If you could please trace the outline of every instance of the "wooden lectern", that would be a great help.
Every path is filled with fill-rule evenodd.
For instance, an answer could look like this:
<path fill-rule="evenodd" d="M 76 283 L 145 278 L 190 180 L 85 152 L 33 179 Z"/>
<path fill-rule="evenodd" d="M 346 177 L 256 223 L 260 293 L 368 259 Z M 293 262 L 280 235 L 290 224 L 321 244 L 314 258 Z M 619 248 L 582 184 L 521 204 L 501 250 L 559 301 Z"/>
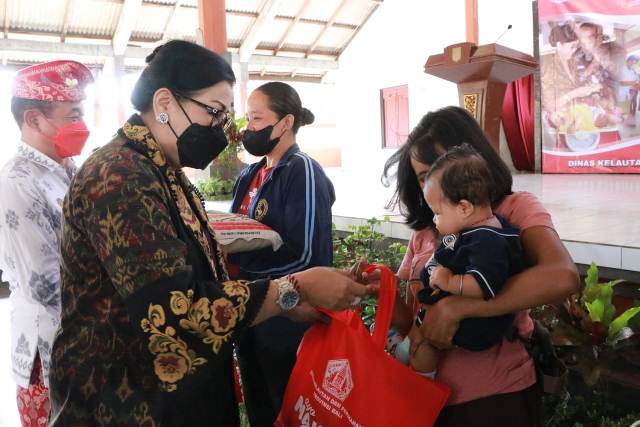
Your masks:
<path fill-rule="evenodd" d="M 444 53 L 430 56 L 425 65 L 425 72 L 458 84 L 459 104 L 474 116 L 488 136 L 496 149 L 499 150 L 499 132 L 503 101 L 507 83 L 518 79 L 535 71 L 537 64 L 536 60 L 530 55 L 496 44 L 492 44 L 477 46 L 469 41 L 445 47 Z"/>

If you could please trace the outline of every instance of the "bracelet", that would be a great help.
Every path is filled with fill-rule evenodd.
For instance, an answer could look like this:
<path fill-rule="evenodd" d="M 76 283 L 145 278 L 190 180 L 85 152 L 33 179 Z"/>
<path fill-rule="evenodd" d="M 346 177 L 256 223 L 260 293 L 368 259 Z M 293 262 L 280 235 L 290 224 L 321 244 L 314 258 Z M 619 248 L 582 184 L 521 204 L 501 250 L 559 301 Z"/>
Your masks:
<path fill-rule="evenodd" d="M 300 289 L 299 283 L 297 278 L 292 274 L 287 275 L 287 279 L 293 286 L 296 291 L 299 291 Z"/>
<path fill-rule="evenodd" d="M 459 291 L 459 295 L 462 295 L 463 293 L 463 282 L 464 274 L 461 274 L 460 277 Z"/>

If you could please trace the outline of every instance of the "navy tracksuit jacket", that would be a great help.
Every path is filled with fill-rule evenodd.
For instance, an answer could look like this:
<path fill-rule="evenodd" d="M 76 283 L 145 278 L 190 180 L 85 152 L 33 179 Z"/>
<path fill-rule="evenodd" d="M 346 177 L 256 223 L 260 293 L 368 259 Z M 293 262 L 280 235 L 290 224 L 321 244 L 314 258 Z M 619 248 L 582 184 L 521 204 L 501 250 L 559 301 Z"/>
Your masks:
<path fill-rule="evenodd" d="M 270 248 L 232 255 L 229 259 L 240 267 L 242 277 L 247 279 L 266 278 L 276 278 L 315 266 L 331 266 L 333 253 L 332 242 L 332 220 L 331 207 L 335 200 L 335 195 L 333 185 L 317 162 L 304 153 L 294 144 L 283 156 L 250 204 L 248 215 L 280 233 L 284 243 L 278 251 L 274 251 Z M 236 213 L 256 173 L 266 162 L 266 157 L 260 161 L 249 166 L 242 171 L 234 186 L 231 212 Z"/>

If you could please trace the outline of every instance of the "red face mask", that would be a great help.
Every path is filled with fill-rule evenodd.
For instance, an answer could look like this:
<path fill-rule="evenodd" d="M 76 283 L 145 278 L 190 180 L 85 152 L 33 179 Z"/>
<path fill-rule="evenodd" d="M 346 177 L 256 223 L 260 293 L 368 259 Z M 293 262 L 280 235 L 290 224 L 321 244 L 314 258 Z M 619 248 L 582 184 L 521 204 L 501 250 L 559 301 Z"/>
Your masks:
<path fill-rule="evenodd" d="M 61 158 L 76 156 L 80 154 L 89 136 L 90 132 L 83 121 L 79 121 L 57 129 L 56 133 L 52 139 L 57 153 Z"/>
<path fill-rule="evenodd" d="M 83 121 L 77 122 L 58 128 L 49 121 L 47 121 L 50 125 L 57 130 L 55 135 L 51 139 L 58 155 L 63 158 L 76 156 L 80 154 L 89 136 L 90 132 Z"/>

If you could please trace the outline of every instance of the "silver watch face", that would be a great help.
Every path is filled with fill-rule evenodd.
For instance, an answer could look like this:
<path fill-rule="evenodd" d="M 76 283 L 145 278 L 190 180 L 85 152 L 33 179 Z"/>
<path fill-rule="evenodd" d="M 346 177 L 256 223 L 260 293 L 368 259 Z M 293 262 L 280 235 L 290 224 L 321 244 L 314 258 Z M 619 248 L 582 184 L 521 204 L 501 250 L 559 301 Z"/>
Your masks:
<path fill-rule="evenodd" d="M 280 296 L 280 305 L 283 310 L 289 310 L 295 307 L 299 303 L 300 297 L 299 293 L 295 289 L 291 289 L 283 292 Z"/>

